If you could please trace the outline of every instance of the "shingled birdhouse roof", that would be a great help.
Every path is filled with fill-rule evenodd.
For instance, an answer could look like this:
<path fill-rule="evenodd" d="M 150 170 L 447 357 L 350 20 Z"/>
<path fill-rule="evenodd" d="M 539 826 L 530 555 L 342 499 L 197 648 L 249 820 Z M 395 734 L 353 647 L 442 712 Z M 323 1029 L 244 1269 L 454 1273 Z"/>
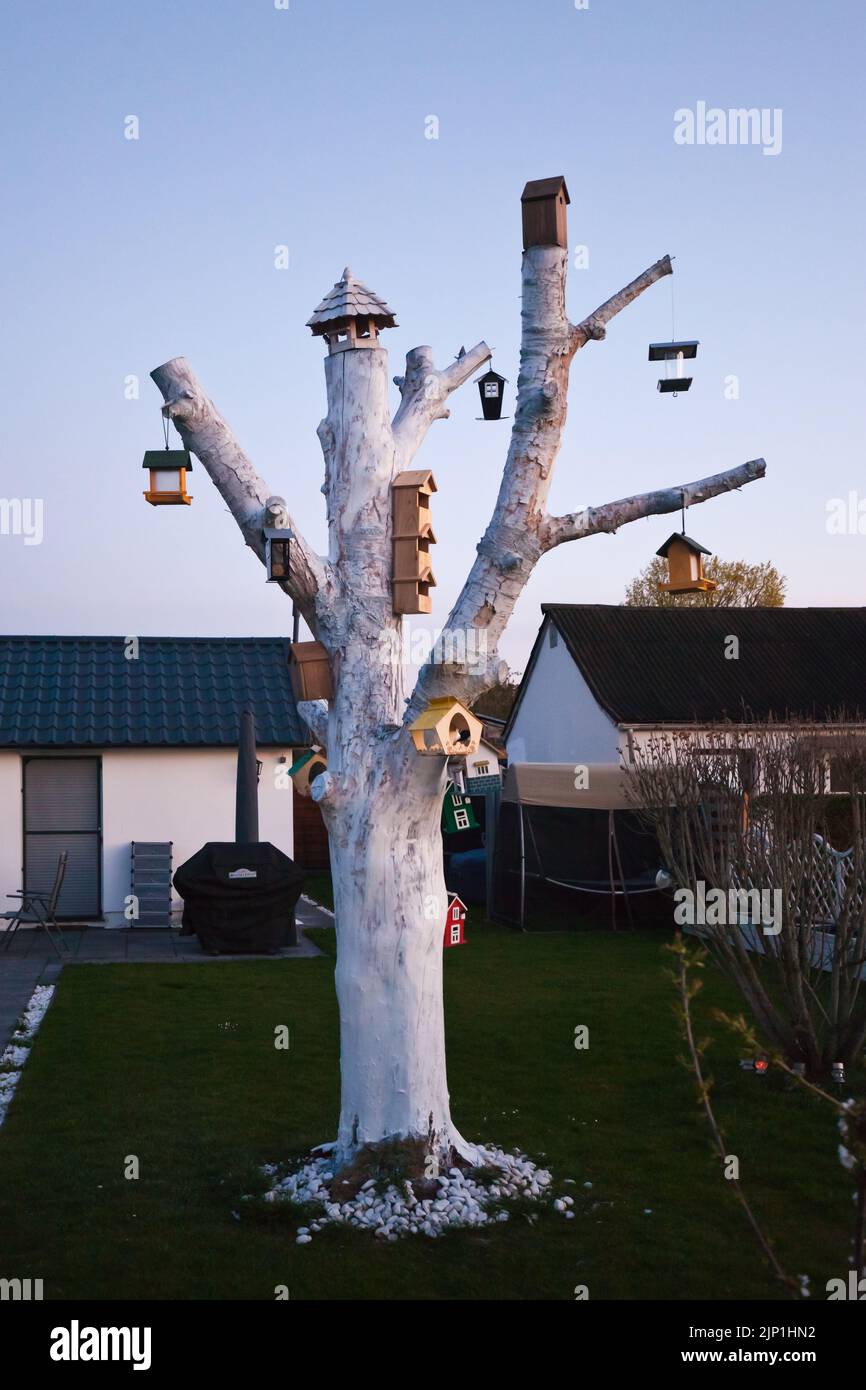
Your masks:
<path fill-rule="evenodd" d="M 353 277 L 350 267 L 345 267 L 341 278 L 323 299 L 307 322 L 314 335 L 320 335 L 351 319 L 363 319 L 372 320 L 378 328 L 397 326 L 394 313 L 384 301 L 361 282 Z"/>

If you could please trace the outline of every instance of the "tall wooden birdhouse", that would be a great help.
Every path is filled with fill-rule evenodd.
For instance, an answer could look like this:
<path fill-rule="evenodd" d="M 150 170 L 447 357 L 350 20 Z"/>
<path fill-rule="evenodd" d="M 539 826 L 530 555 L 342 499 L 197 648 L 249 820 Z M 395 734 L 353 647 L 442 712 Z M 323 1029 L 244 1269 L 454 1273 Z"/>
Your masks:
<path fill-rule="evenodd" d="M 431 494 L 437 490 L 432 473 L 428 470 L 409 470 L 396 475 L 392 483 L 393 528 L 392 533 L 393 558 L 392 571 L 393 612 L 397 614 L 410 613 L 430 613 L 432 605 L 428 590 L 436 585 L 431 566 L 429 547 L 436 542 L 431 523 L 429 501 Z"/>
<path fill-rule="evenodd" d="M 456 893 L 449 893 L 449 898 L 446 919 L 444 941 L 444 947 L 466 944 L 465 933 L 466 906 Z"/>
<path fill-rule="evenodd" d="M 385 302 L 353 276 L 350 267 L 345 267 L 341 278 L 320 303 L 307 323 L 314 336 L 324 336 L 330 355 L 349 349 L 378 347 L 378 333 L 381 328 L 397 326 L 393 312 Z"/>
<path fill-rule="evenodd" d="M 704 577 L 702 556 L 713 553 L 683 533 L 673 533 L 656 553 L 667 560 L 668 568 L 668 581 L 657 584 L 659 591 L 667 591 L 672 593 L 701 592 L 713 591 L 717 588 L 716 582 Z"/>
<path fill-rule="evenodd" d="M 567 219 L 566 208 L 570 201 L 564 178 L 560 176 L 527 182 L 521 198 L 524 250 L 534 246 L 552 246 L 567 247 Z"/>
<path fill-rule="evenodd" d="M 464 756 L 476 752 L 483 730 L 481 722 L 460 702 L 450 697 L 433 698 L 422 714 L 409 726 L 416 750 L 419 754 L 435 756 Z"/>
<path fill-rule="evenodd" d="M 186 490 L 186 474 L 193 469 L 189 450 L 172 450 L 167 447 L 163 449 L 146 451 L 142 467 L 149 470 L 149 488 L 142 494 L 151 505 L 165 505 L 190 504 L 192 499 Z"/>
<path fill-rule="evenodd" d="M 319 641 L 292 643 L 289 656 L 289 671 L 293 693 L 296 701 L 323 700 L 332 700 L 334 695 L 332 678 L 327 653 L 323 645 Z"/>

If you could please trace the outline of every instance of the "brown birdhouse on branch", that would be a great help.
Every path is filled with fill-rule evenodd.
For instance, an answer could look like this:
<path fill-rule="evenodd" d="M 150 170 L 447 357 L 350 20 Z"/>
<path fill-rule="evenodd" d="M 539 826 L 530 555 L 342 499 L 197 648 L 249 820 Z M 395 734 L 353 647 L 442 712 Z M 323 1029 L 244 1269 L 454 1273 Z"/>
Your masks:
<path fill-rule="evenodd" d="M 658 590 L 674 593 L 713 591 L 717 588 L 717 583 L 704 576 L 702 556 L 713 553 L 683 533 L 673 533 L 656 553 L 667 560 L 669 575 L 668 581 L 658 583 Z"/>
<path fill-rule="evenodd" d="M 394 613 L 430 613 L 432 605 L 428 590 L 436 585 L 431 566 L 429 548 L 435 541 L 430 518 L 429 497 L 437 488 L 430 470 L 411 470 L 397 474 L 392 483 L 393 529 L 392 535 L 393 551 L 392 581 Z"/>
<path fill-rule="evenodd" d="M 321 643 L 314 641 L 292 644 L 289 657 L 289 671 L 293 693 L 296 701 L 331 700 L 334 694 L 332 677 L 326 650 Z"/>

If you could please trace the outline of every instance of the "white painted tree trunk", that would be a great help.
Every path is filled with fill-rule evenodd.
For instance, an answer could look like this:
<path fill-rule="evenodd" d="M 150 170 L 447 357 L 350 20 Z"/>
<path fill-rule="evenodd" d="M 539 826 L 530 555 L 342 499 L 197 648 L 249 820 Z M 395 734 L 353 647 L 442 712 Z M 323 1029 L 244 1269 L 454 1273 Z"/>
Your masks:
<path fill-rule="evenodd" d="M 446 905 L 439 824 L 443 789 L 440 769 L 429 762 L 424 778 L 411 771 L 396 800 L 389 771 L 370 768 L 373 785 L 364 800 L 328 815 L 338 939 L 336 985 L 340 1014 L 342 1087 L 338 1137 L 339 1163 L 347 1162 L 359 1148 L 391 1137 L 420 1138 L 440 1167 L 449 1167 L 454 1149 L 468 1158 L 471 1152 L 451 1123 L 446 1069 L 442 985 L 443 945 Z"/>
<path fill-rule="evenodd" d="M 588 342 L 603 339 L 609 320 L 672 267 L 666 256 L 575 327 L 565 316 L 566 251 L 556 247 L 533 247 L 524 253 L 521 361 L 514 423 L 498 501 L 468 578 L 444 630 L 459 639 L 444 650 L 468 652 L 472 667 L 455 659 L 427 663 L 408 702 L 403 691 L 401 620 L 391 612 L 391 484 L 395 473 L 410 467 L 432 421 L 447 417 L 446 399 L 491 356 L 483 342 L 439 372 L 428 346 L 410 351 L 404 377 L 395 378 L 403 400 L 392 421 L 389 417 L 386 351 L 381 346 L 346 349 L 325 358 L 328 413 L 318 429 L 326 466 L 329 557 L 317 557 L 284 512 L 284 520 L 295 532 L 295 569 L 284 588 L 299 605 L 312 632 L 330 653 L 335 699 L 300 705 L 316 739 L 327 746 L 328 770 L 311 785 L 329 831 L 337 927 L 336 985 L 340 1011 L 342 1089 L 336 1161 L 347 1165 L 362 1148 L 390 1139 L 413 1141 L 441 1165 L 457 1153 L 471 1161 L 476 1150 L 452 1126 L 447 1085 L 442 990 L 442 957 L 446 904 L 439 819 L 446 775 L 445 758 L 416 755 L 407 724 L 434 694 L 447 694 L 470 702 L 498 678 L 497 642 L 536 562 L 552 546 L 680 506 L 681 489 L 666 489 L 557 519 L 546 514 L 546 500 L 565 422 L 569 371 L 574 354 Z M 261 525 L 285 510 L 281 499 L 272 497 L 182 358 L 152 373 L 187 447 L 197 454 L 229 506 L 249 545 L 262 558 Z M 691 501 L 705 500 L 763 475 L 763 460 L 684 486 Z M 479 634 L 486 640 L 486 664 L 478 669 Z M 447 489 L 436 498 L 447 526 Z"/>

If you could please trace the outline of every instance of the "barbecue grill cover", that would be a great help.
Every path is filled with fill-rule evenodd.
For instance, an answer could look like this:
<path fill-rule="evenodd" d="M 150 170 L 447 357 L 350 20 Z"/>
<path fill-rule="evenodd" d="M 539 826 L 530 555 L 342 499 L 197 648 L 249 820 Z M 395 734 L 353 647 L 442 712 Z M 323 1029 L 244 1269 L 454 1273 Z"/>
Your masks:
<path fill-rule="evenodd" d="M 242 844 L 210 842 L 179 867 L 174 874 L 173 883 L 184 904 L 182 923 L 184 934 L 196 933 L 204 950 L 231 953 L 271 952 L 283 945 L 297 943 L 294 914 L 304 879 L 303 874 L 288 856 L 268 842 Z"/>

